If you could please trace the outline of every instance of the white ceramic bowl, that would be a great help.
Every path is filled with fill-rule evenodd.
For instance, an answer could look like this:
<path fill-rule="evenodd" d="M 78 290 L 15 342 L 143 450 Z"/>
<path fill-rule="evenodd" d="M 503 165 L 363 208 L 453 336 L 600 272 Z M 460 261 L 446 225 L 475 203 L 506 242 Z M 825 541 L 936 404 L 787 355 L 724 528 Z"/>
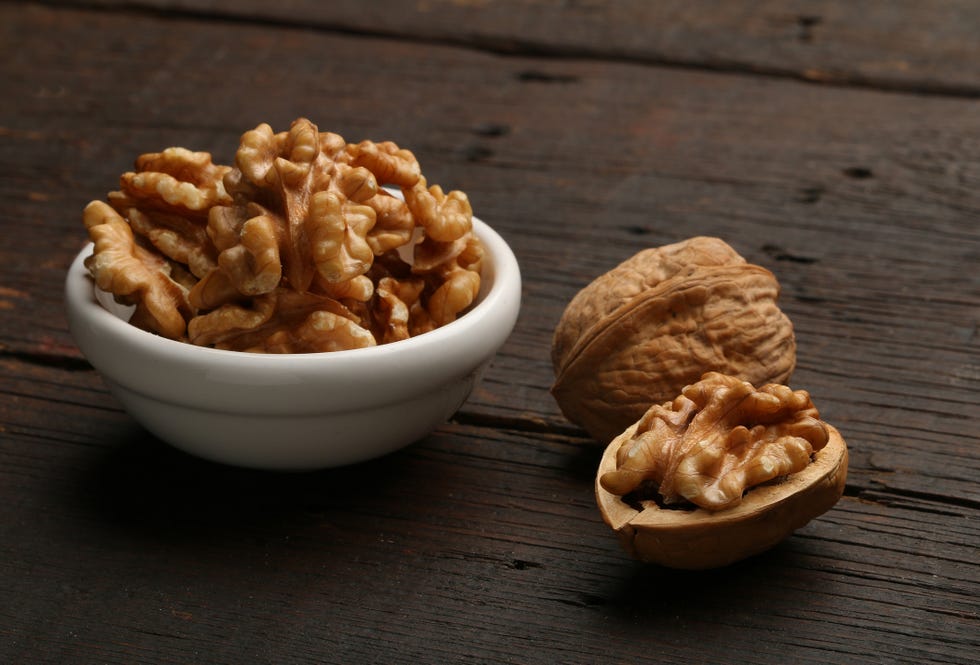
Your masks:
<path fill-rule="evenodd" d="M 517 260 L 505 241 L 487 225 L 474 218 L 474 228 L 486 251 L 481 292 L 473 308 L 453 323 L 411 339 L 364 349 L 316 354 L 257 354 L 211 349 L 166 339 L 128 324 L 128 309 L 116 304 L 109 295 L 97 290 L 83 263 L 92 250 L 91 244 L 75 258 L 66 278 L 66 304 L 70 330 L 80 350 L 103 377 L 114 395 L 135 420 L 162 440 L 196 456 L 233 465 L 262 469 L 299 470 L 342 466 L 378 457 L 415 442 L 446 421 L 464 403 L 486 366 L 511 333 L 520 309 L 521 281 Z"/>

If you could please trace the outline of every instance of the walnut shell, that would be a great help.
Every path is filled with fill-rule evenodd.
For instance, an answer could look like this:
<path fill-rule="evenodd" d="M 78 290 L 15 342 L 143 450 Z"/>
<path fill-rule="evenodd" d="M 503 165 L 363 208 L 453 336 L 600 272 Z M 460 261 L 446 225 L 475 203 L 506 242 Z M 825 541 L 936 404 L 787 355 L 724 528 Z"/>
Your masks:
<path fill-rule="evenodd" d="M 837 429 L 825 423 L 829 436 L 826 445 L 814 453 L 813 460 L 802 471 L 790 475 L 780 482 L 751 488 L 737 506 L 719 512 L 700 508 L 684 509 L 662 508 L 654 500 L 644 500 L 637 506 L 606 490 L 599 480 L 605 473 L 616 470 L 616 454 L 623 442 L 634 436 L 636 424 L 611 442 L 604 452 L 596 477 L 595 490 L 597 502 L 604 521 L 616 532 L 625 550 L 636 559 L 673 568 L 694 570 L 722 567 L 767 550 L 836 504 L 844 490 L 848 465 L 847 445 Z"/>
<path fill-rule="evenodd" d="M 696 237 L 671 245 L 642 251 L 586 286 L 570 301 L 554 333 L 551 356 L 556 377 L 551 391 L 564 415 L 604 444 L 638 420 L 651 405 L 667 401 L 710 370 L 741 378 L 753 384 L 786 383 L 796 366 L 796 345 L 792 324 L 776 304 L 780 288 L 774 274 L 762 267 L 751 264 L 718 238 Z"/>

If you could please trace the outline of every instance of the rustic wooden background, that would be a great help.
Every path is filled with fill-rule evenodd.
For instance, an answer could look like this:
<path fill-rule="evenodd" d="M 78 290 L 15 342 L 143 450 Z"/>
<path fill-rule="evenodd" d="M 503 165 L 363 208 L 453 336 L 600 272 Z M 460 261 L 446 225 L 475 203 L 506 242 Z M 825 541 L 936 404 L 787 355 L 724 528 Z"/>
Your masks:
<path fill-rule="evenodd" d="M 0 663 L 501 662 L 972 663 L 980 653 L 980 271 L 980 4 L 969 0 L 660 2 L 423 0 L 379 2 L 90 1 L 0 3 L 0 575 Z M 228 163 L 241 133 L 265 120 L 279 130 L 300 115 L 351 140 L 392 139 L 416 152 L 430 181 L 467 191 L 477 213 L 509 240 L 523 268 L 524 302 L 519 324 L 476 393 L 451 423 L 402 452 L 359 466 L 296 476 L 243 471 L 196 461 L 154 440 L 121 411 L 67 334 L 61 291 L 65 269 L 85 240 L 79 212 L 88 200 L 103 197 L 137 154 L 176 145 L 208 151 Z M 643 248 L 702 234 L 721 236 L 751 261 L 772 269 L 784 287 L 781 304 L 796 326 L 800 361 L 792 385 L 806 389 L 851 445 L 851 472 L 842 502 L 769 553 L 723 570 L 682 574 L 629 561 L 599 517 L 590 489 L 601 448 L 564 420 L 550 397 L 550 335 L 567 301 L 591 279 Z"/>

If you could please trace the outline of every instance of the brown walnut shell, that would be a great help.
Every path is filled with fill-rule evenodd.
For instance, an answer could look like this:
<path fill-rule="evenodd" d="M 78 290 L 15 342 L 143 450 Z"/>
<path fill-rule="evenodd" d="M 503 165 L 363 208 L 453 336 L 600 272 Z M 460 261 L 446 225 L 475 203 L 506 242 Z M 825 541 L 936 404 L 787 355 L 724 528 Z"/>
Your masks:
<path fill-rule="evenodd" d="M 637 425 L 633 425 L 610 443 L 601 460 L 595 482 L 596 499 L 604 521 L 616 532 L 625 550 L 637 560 L 673 568 L 694 570 L 722 567 L 767 550 L 835 505 L 842 495 L 845 486 L 848 464 L 847 446 L 837 429 L 825 423 L 829 436 L 826 445 L 814 453 L 812 461 L 801 471 L 788 476 L 780 482 L 753 487 L 736 507 L 720 511 L 711 511 L 700 508 L 664 508 L 652 500 L 629 502 L 605 489 L 598 479 L 617 468 L 616 454 L 623 442 L 633 438 Z"/>
<path fill-rule="evenodd" d="M 756 385 L 788 382 L 796 363 L 796 345 L 792 324 L 776 304 L 780 287 L 774 275 L 765 268 L 750 264 L 720 238 L 696 237 L 671 245 L 642 251 L 583 288 L 568 305 L 553 335 L 552 358 L 556 379 L 551 391 L 564 415 L 604 444 L 638 420 L 651 405 L 667 401 L 709 370 L 735 376 Z"/>

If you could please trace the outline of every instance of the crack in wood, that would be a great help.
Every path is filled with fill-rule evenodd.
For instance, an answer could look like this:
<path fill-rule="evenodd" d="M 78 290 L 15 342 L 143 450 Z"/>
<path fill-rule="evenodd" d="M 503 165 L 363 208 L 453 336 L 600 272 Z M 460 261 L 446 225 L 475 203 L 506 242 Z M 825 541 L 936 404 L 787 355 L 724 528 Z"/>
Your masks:
<path fill-rule="evenodd" d="M 49 367 L 71 372 L 84 371 L 93 371 L 94 369 L 85 358 L 36 352 L 1 349 L 0 354 L 0 359 L 7 359 L 43 367 Z"/>
<path fill-rule="evenodd" d="M 472 128 L 472 132 L 477 135 L 488 138 L 495 138 L 507 135 L 510 131 L 510 126 L 505 124 L 499 123 L 488 122 L 484 123 L 481 123 Z"/>
<path fill-rule="evenodd" d="M 845 496 L 853 497 L 861 501 L 887 507 L 898 506 L 906 509 L 924 513 L 963 517 L 962 513 L 953 513 L 921 503 L 907 503 L 906 500 L 913 500 L 941 506 L 951 506 L 971 510 L 980 511 L 980 500 L 971 499 L 967 497 L 943 495 L 917 490 L 887 487 L 888 493 L 872 487 L 861 489 L 848 485 L 845 489 Z"/>
<path fill-rule="evenodd" d="M 507 563 L 506 566 L 513 569 L 522 571 L 534 568 L 539 568 L 543 567 L 543 564 L 531 561 L 519 559 L 514 559 Z"/>
<path fill-rule="evenodd" d="M 789 251 L 775 244 L 766 244 L 762 246 L 762 251 L 777 261 L 784 261 L 802 264 L 811 264 L 816 263 L 820 260 L 815 257 L 807 256 Z"/>
<path fill-rule="evenodd" d="M 798 41 L 809 43 L 814 40 L 814 29 L 822 20 L 821 16 L 811 15 L 802 15 L 797 18 L 798 31 L 797 35 Z"/>
<path fill-rule="evenodd" d="M 859 166 L 846 168 L 841 172 L 846 176 L 855 179 L 869 179 L 873 177 L 873 173 L 870 168 Z"/>
<path fill-rule="evenodd" d="M 549 84 L 552 83 L 573 83 L 579 80 L 576 76 L 552 73 L 534 69 L 535 70 L 525 70 L 518 72 L 515 76 L 520 82 L 543 83 Z"/>
<path fill-rule="evenodd" d="M 581 429 L 571 424 L 565 425 L 534 416 L 503 416 L 463 411 L 459 411 L 452 417 L 452 421 L 461 425 L 502 429 L 530 433 L 543 433 L 567 436 L 573 438 L 589 439 L 588 435 Z"/>

